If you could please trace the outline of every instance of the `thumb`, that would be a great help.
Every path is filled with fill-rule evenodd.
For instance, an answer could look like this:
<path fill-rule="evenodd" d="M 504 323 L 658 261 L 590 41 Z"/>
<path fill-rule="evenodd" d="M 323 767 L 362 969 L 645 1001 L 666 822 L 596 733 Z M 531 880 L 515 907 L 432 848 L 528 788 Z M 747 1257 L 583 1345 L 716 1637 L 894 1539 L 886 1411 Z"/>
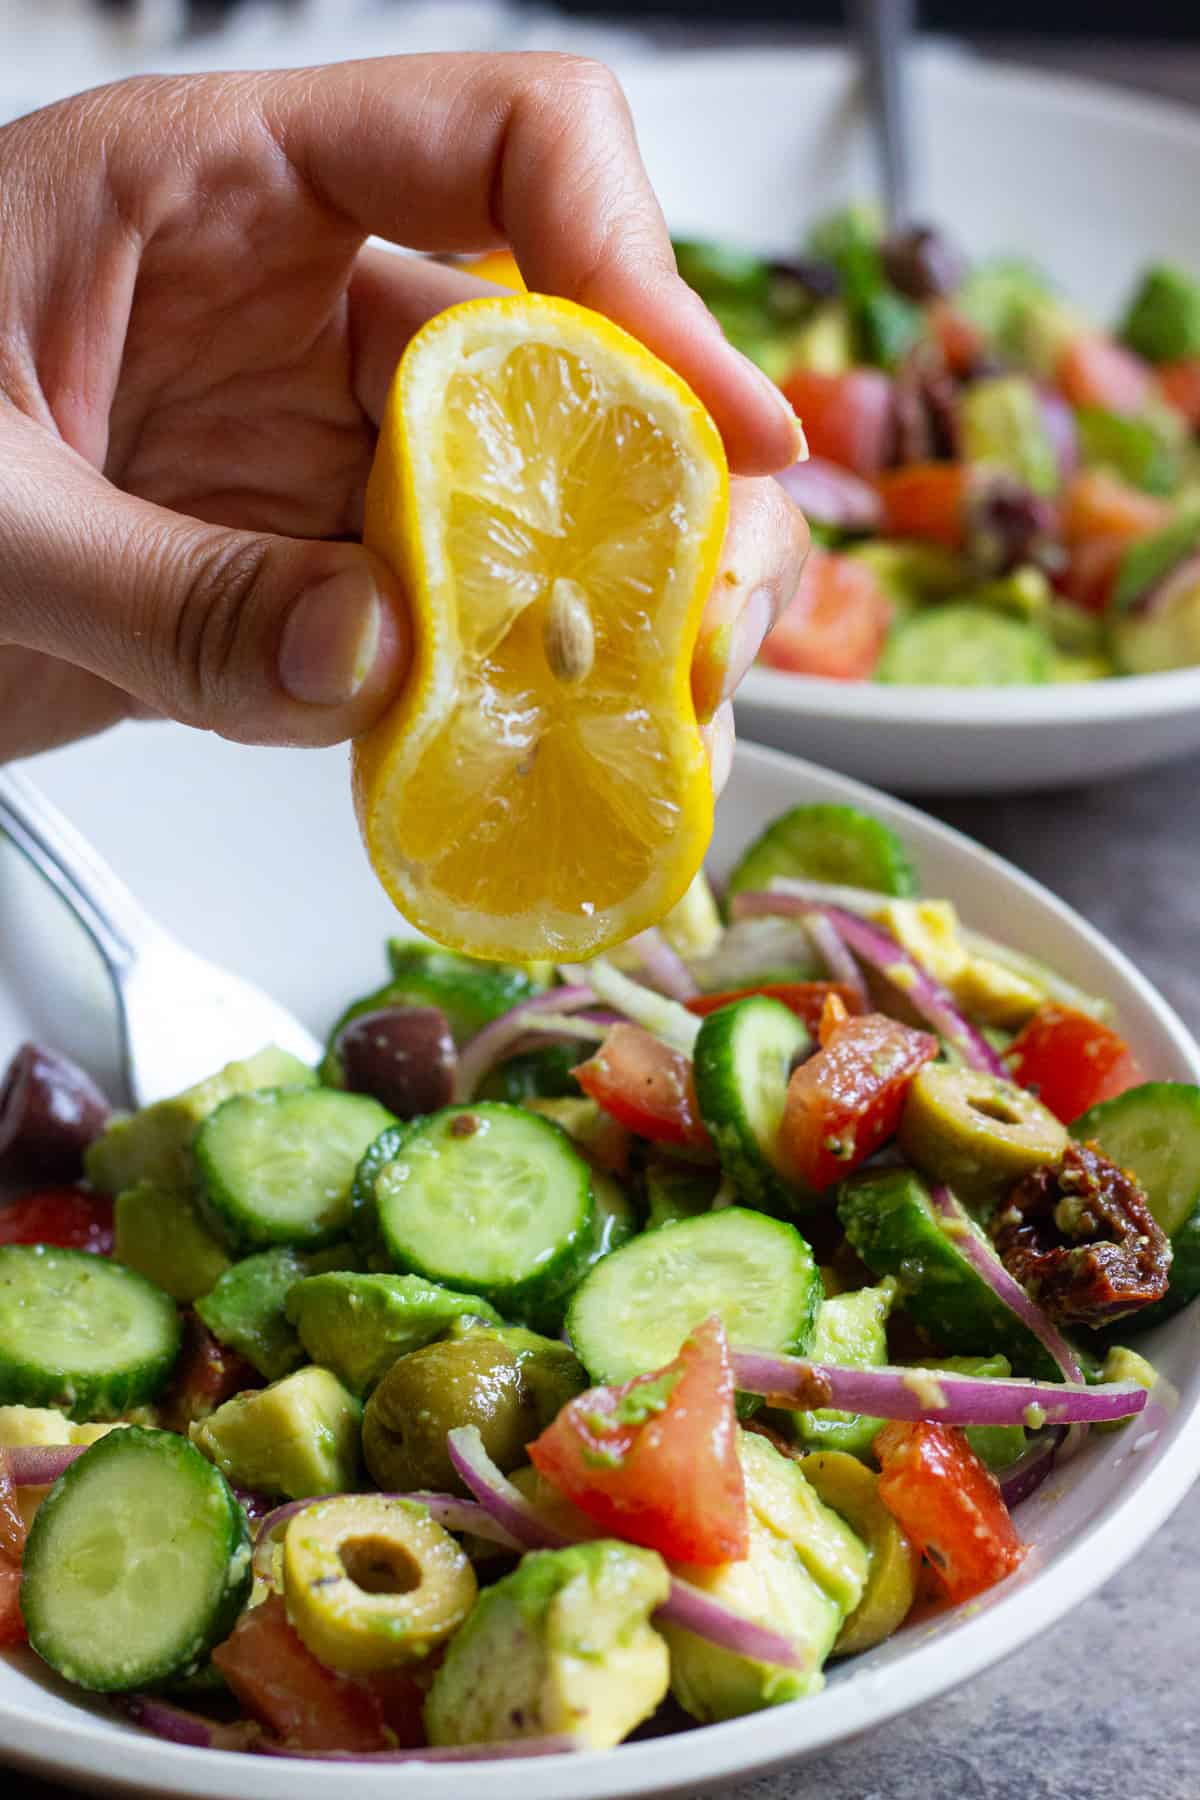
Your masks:
<path fill-rule="evenodd" d="M 36 426 L 9 420 L 4 431 L 22 437 L 5 471 L 3 511 L 15 526 L 0 574 L 0 640 L 59 657 L 104 679 L 163 714 L 242 742 L 322 747 L 359 734 L 376 720 L 402 683 L 410 660 L 409 612 L 398 583 L 381 561 L 359 545 L 296 539 L 211 526 L 125 494 Z"/>

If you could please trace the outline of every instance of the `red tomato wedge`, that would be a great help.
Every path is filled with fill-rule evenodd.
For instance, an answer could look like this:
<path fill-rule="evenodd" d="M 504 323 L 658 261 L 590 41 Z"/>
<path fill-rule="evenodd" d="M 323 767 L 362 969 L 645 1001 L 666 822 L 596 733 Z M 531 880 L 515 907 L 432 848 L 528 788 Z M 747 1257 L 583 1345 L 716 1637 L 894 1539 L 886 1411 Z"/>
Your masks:
<path fill-rule="evenodd" d="M 1063 501 L 1061 519 L 1063 534 L 1068 544 L 1080 545 L 1097 538 L 1112 538 L 1124 542 L 1159 531 L 1171 518 L 1171 507 L 1164 501 L 1141 492 L 1107 469 L 1093 469 L 1078 473 L 1068 484 Z"/>
<path fill-rule="evenodd" d="M 637 1377 L 621 1386 L 591 1389 L 570 1402 L 527 1450 L 532 1464 L 575 1505 L 603 1529 L 676 1560 L 706 1566 L 744 1558 L 748 1553 L 748 1520 L 743 1478 L 738 1455 L 733 1373 L 723 1326 L 715 1316 L 695 1329 L 673 1362 L 656 1374 Z"/>
<path fill-rule="evenodd" d="M 1149 366 L 1137 355 L 1102 333 L 1082 335 L 1070 342 L 1060 354 L 1055 371 L 1056 384 L 1070 403 L 1077 407 L 1098 407 L 1117 414 L 1130 415 L 1139 412 L 1150 398 L 1152 379 Z"/>
<path fill-rule="evenodd" d="M 893 433 L 892 383 L 886 375 L 874 369 L 858 368 L 834 376 L 796 368 L 780 383 L 784 393 L 803 425 L 811 454 L 829 459 L 870 478 L 885 466 Z"/>
<path fill-rule="evenodd" d="M 711 1140 L 700 1118 L 689 1060 L 640 1027 L 621 1022 L 611 1028 L 596 1054 L 572 1071 L 583 1090 L 625 1128 L 652 1141 L 698 1150 L 712 1150 Z"/>
<path fill-rule="evenodd" d="M 881 476 L 877 483 L 884 509 L 884 532 L 899 536 L 916 538 L 939 544 L 953 550 L 963 547 L 966 529 L 966 501 L 970 471 L 965 464 L 929 462 L 911 464 Z"/>
<path fill-rule="evenodd" d="M 703 1016 L 748 997 L 763 996 L 777 1000 L 788 1007 L 814 1035 L 820 1027 L 826 1002 L 831 998 L 839 1000 L 850 1014 L 860 1010 L 860 1000 L 855 990 L 847 984 L 830 981 L 809 981 L 797 983 L 767 984 L 734 990 L 719 994 L 695 996 L 684 1003 L 692 1013 Z"/>
<path fill-rule="evenodd" d="M 1200 431 L 1200 356 L 1172 364 L 1162 365 L 1156 371 L 1164 399 L 1185 418 L 1194 431 Z"/>
<path fill-rule="evenodd" d="M 25 1641 L 26 1631 L 19 1603 L 22 1557 L 26 1533 L 25 1523 L 16 1502 L 14 1487 L 4 1452 L 0 1449 L 0 1647 Z"/>
<path fill-rule="evenodd" d="M 842 680 L 862 680 L 871 675 L 878 661 L 893 617 L 893 606 L 872 570 L 853 559 L 813 548 L 809 553 L 798 589 L 761 648 L 760 661 L 772 668 Z"/>
<path fill-rule="evenodd" d="M 793 1072 L 789 1082 L 780 1139 L 782 1161 L 809 1189 L 821 1191 L 850 1173 L 895 1134 L 907 1089 L 920 1069 L 938 1054 L 937 1039 L 882 1014 L 876 1013 L 850 1018 L 834 1029 L 825 1045 Z"/>
<path fill-rule="evenodd" d="M 1107 535 L 1077 543 L 1069 550 L 1067 563 L 1058 578 L 1057 584 L 1061 592 L 1078 606 L 1091 613 L 1102 615 L 1107 611 L 1120 567 L 1129 544 L 1127 537 Z"/>
<path fill-rule="evenodd" d="M 415 1747 L 424 1741 L 421 1726 L 421 1692 L 416 1682 L 405 1674 L 355 1680 L 338 1674 L 315 1659 L 289 1623 L 283 1597 L 275 1595 L 244 1613 L 230 1638 L 212 1652 L 212 1660 L 245 1710 L 282 1742 L 297 1749 L 364 1752 L 399 1747 Z"/>
<path fill-rule="evenodd" d="M 973 1451 L 962 1430 L 928 1422 L 909 1424 L 894 1422 L 884 1427 L 873 1442 L 881 1468 L 877 1495 L 926 1557 L 948 1598 L 956 1603 L 980 1594 L 1019 1567 L 1026 1553 L 1005 1505 L 997 1481 Z"/>
<path fill-rule="evenodd" d="M 940 299 L 931 303 L 926 310 L 927 323 L 951 373 L 962 376 L 970 373 L 986 348 L 986 338 L 980 329 L 948 300 Z"/>
<path fill-rule="evenodd" d="M 1091 1016 L 1052 1002 L 1041 1008 L 1011 1043 L 1005 1058 L 1015 1081 L 1032 1091 L 1066 1125 L 1098 1103 L 1113 1098 L 1144 1081 L 1145 1076 L 1128 1045 L 1116 1032 Z"/>
<path fill-rule="evenodd" d="M 0 1207 L 0 1244 L 44 1244 L 108 1255 L 113 1248 L 113 1206 L 111 1200 L 76 1187 L 66 1186 L 38 1190 L 22 1195 Z"/>

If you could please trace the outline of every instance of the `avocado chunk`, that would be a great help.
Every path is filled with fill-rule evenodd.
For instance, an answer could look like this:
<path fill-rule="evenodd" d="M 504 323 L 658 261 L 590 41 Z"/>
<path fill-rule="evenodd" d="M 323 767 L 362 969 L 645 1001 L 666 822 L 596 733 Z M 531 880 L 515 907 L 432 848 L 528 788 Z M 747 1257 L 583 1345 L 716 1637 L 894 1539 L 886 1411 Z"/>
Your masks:
<path fill-rule="evenodd" d="M 117 1260 L 147 1277 L 180 1302 L 191 1302 L 208 1293 L 232 1266 L 226 1248 L 206 1226 L 185 1186 L 144 1177 L 117 1196 L 114 1211 L 114 1254 Z"/>
<path fill-rule="evenodd" d="M 973 1450 L 991 1470 L 1005 1469 L 1021 1457 L 1028 1441 L 1022 1425 L 966 1427 L 965 1435 Z M 989 1356 L 955 1356 L 925 1362 L 920 1366 L 983 1379 L 1004 1379 L 1012 1375 L 1012 1366 L 1006 1355 Z"/>
<path fill-rule="evenodd" d="M 1200 355 L 1200 280 L 1174 265 L 1158 264 L 1147 269 L 1131 301 L 1121 329 L 1121 336 L 1128 345 L 1152 363 L 1174 362 Z"/>
<path fill-rule="evenodd" d="M 361 1407 L 330 1371 L 312 1364 L 265 1388 L 236 1395 L 203 1420 L 190 1426 L 191 1441 L 218 1467 L 232 1485 L 287 1499 L 301 1499 L 350 1490 L 357 1484 Z"/>
<path fill-rule="evenodd" d="M 278 1379 L 305 1360 L 304 1347 L 285 1313 L 288 1296 L 297 1283 L 331 1269 L 353 1268 L 357 1259 L 351 1247 L 343 1244 L 305 1255 L 291 1246 L 281 1246 L 246 1257 L 226 1270 L 212 1290 L 197 1302 L 196 1312 L 218 1341 L 238 1351 L 269 1381 Z"/>
<path fill-rule="evenodd" d="M 300 1343 L 314 1362 L 331 1369 L 352 1393 L 365 1397 L 399 1358 L 419 1349 L 443 1335 L 454 1320 L 465 1314 L 499 1325 L 501 1315 L 483 1298 L 450 1291 L 417 1276 L 331 1272 L 299 1279 L 287 1297 L 287 1317 L 298 1333 Z"/>
<path fill-rule="evenodd" d="M 1194 581 L 1172 582 L 1172 591 L 1160 601 L 1156 595 L 1143 607 L 1113 619 L 1111 625 L 1112 649 L 1119 668 L 1128 674 L 1148 674 L 1195 666 L 1200 660 L 1200 559 L 1189 563 L 1189 570 L 1195 574 Z"/>
<path fill-rule="evenodd" d="M 117 1195 L 144 1179 L 188 1192 L 194 1179 L 188 1150 L 196 1129 L 218 1106 L 231 1097 L 270 1086 L 315 1084 L 315 1073 L 291 1054 L 269 1045 L 246 1060 L 231 1062 L 212 1076 L 175 1096 L 113 1121 L 85 1153 L 85 1172 L 90 1183 L 102 1192 Z"/>
<path fill-rule="evenodd" d="M 844 1619 L 858 1606 L 868 1581 L 869 1559 L 865 1545 L 848 1524 L 819 1498 L 795 1462 L 782 1455 L 761 1435 L 741 1432 L 739 1446 L 749 1509 L 749 1554 L 745 1560 L 703 1569 L 688 1567 L 679 1571 L 723 1604 L 795 1641 L 803 1666 L 795 1668 L 766 1664 L 714 1646 L 674 1624 L 662 1627 L 671 1651 L 671 1687 L 678 1702 L 701 1723 L 726 1719 L 816 1693 L 823 1687 L 822 1665 L 834 1645 Z"/>
<path fill-rule="evenodd" d="M 964 459 L 971 463 L 984 463 L 1006 470 L 1039 495 L 1053 495 L 1059 484 L 1058 460 L 1046 426 L 1037 389 L 1026 376 L 1007 375 L 974 382 L 963 390 L 960 416 Z"/>
<path fill-rule="evenodd" d="M 484 1743 L 564 1733 L 595 1749 L 614 1747 L 655 1710 L 668 1691 L 668 1648 L 648 1620 L 670 1589 L 667 1569 L 657 1553 L 603 1538 L 559 1550 L 528 1553 L 515 1571 L 485 1590 L 453 1640 L 429 1690 L 424 1719 L 430 1744 L 438 1746 Z"/>
<path fill-rule="evenodd" d="M 896 1292 L 895 1283 L 886 1281 L 879 1286 L 836 1295 L 823 1301 L 809 1354 L 814 1361 L 826 1361 L 857 1369 L 886 1365 L 888 1358 L 886 1324 Z M 827 1408 L 793 1413 L 791 1419 L 797 1438 L 808 1450 L 840 1450 L 867 1460 L 874 1438 L 884 1423 L 880 1419 Z"/>

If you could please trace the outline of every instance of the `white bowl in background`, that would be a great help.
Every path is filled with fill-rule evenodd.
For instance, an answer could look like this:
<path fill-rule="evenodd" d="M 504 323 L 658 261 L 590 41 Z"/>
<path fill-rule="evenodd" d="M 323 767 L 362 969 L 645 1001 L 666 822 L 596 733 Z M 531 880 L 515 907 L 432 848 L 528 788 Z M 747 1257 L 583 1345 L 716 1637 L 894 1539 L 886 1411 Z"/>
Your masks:
<path fill-rule="evenodd" d="M 1097 1438 L 1018 1513 L 1020 1528 L 1034 1547 L 1020 1576 L 965 1610 L 902 1633 L 867 1656 L 836 1668 L 823 1695 L 732 1722 L 600 1753 L 469 1768 L 306 1764 L 180 1748 L 148 1736 L 50 1676 L 30 1653 L 0 1659 L 0 1759 L 94 1787 L 121 1785 L 206 1800 L 453 1800 L 482 1779 L 491 1800 L 601 1800 L 602 1796 L 684 1795 L 812 1753 L 913 1708 L 1024 1645 L 1101 1585 L 1144 1544 L 1200 1472 L 1200 1306 L 1164 1326 L 1149 1344 L 1157 1364 L 1179 1392 L 1178 1406 L 1160 1426 Z M 351 814 L 345 753 L 247 749 L 171 725 L 132 726 L 32 761 L 29 769 L 122 873 L 150 909 L 192 947 L 263 984 L 321 1033 L 350 997 L 384 976 L 382 940 L 398 923 L 361 854 Z M 1200 1051 L 1176 1016 L 1127 960 L 1045 889 L 964 838 L 893 800 L 776 753 L 742 744 L 718 815 L 711 867 L 726 874 L 743 846 L 777 813 L 803 799 L 867 805 L 902 834 L 920 866 L 926 893 L 953 896 L 969 923 L 1046 959 L 1081 985 L 1109 995 L 1142 1065 L 1157 1077 L 1200 1082 Z M 112 1080 L 114 1022 L 93 952 L 55 900 L 0 841 L 0 1062 L 25 1035 L 55 1043 Z"/>
<path fill-rule="evenodd" d="M 974 258 L 1008 252 L 1034 258 L 1100 321 L 1112 320 L 1144 263 L 1163 256 L 1200 271 L 1200 117 L 1178 106 L 1089 83 L 986 63 L 934 50 L 915 59 L 916 186 L 920 216 L 948 227 Z M 1200 748 L 1200 668 L 1075 685 L 965 689 L 841 683 L 758 668 L 745 681 L 736 704 L 742 732 L 858 777 L 906 792 L 1008 791 L 1080 783 L 1136 770 Z M 673 231 L 782 252 L 795 248 L 812 219 L 846 200 L 875 192 L 875 180 L 855 73 L 843 54 L 759 51 L 706 53 L 622 67 L 646 160 Z"/>

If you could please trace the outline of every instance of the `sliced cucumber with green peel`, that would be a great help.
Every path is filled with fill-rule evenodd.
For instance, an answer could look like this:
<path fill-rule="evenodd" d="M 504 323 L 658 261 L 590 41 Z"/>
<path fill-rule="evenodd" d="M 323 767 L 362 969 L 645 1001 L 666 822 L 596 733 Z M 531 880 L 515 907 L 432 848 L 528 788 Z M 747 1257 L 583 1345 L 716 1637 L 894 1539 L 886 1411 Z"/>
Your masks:
<path fill-rule="evenodd" d="M 579 1098 L 582 1091 L 572 1071 L 586 1057 L 588 1046 L 577 1041 L 570 1043 L 548 1043 L 538 1048 L 517 1054 L 492 1069 L 477 1090 L 478 1098 L 519 1104 L 531 1099 Z"/>
<path fill-rule="evenodd" d="M 717 1169 L 684 1165 L 665 1159 L 655 1159 L 647 1164 L 644 1174 L 646 1209 L 645 1230 L 652 1231 L 710 1212 L 719 1187 L 720 1175 Z"/>
<path fill-rule="evenodd" d="M 202 1124 L 193 1147 L 207 1212 L 228 1240 L 243 1252 L 285 1243 L 314 1249 L 345 1234 L 351 1215 L 351 1190 L 356 1168 L 368 1147 L 395 1119 L 373 1098 L 322 1088 L 281 1088 L 239 1096 L 224 1103 Z"/>
<path fill-rule="evenodd" d="M 511 964 L 484 962 L 456 952 L 392 938 L 387 945 L 393 985 L 403 991 L 406 1003 L 436 1006 L 446 1015 L 456 1041 L 460 1043 L 540 990 L 540 985 L 526 969 Z"/>
<path fill-rule="evenodd" d="M 1200 1292 L 1200 1087 L 1182 1083 L 1156 1082 L 1143 1084 L 1091 1109 L 1071 1124 L 1071 1135 L 1079 1141 L 1094 1141 L 1108 1158 L 1134 1175 L 1145 1193 L 1155 1220 L 1171 1240 L 1173 1253 L 1168 1292 L 1163 1299 L 1119 1322 L 1119 1332 L 1147 1329 L 1176 1313 Z"/>
<path fill-rule="evenodd" d="M 778 876 L 865 888 L 895 897 L 913 897 L 920 891 L 915 868 L 898 836 L 886 825 L 858 808 L 837 804 L 815 803 L 794 807 L 774 821 L 744 854 L 729 879 L 726 893 L 766 890 Z"/>
<path fill-rule="evenodd" d="M 496 1101 L 448 1108 L 411 1124 L 393 1146 L 391 1156 L 378 1144 L 359 1173 L 360 1204 L 373 1202 L 379 1241 L 392 1267 L 490 1300 L 504 1316 L 534 1325 L 550 1316 L 583 1268 L 594 1244 L 591 1169 L 560 1128 L 525 1109 Z"/>
<path fill-rule="evenodd" d="M 0 1404 L 59 1408 L 78 1420 L 111 1419 L 156 1397 L 168 1379 L 179 1352 L 181 1331 L 177 1309 L 171 1297 L 133 1270 L 88 1253 L 39 1245 L 0 1246 Z"/>
<path fill-rule="evenodd" d="M 786 1214 L 804 1199 L 784 1174 L 779 1158 L 779 1137 L 791 1071 L 814 1047 L 807 1028 L 783 1003 L 756 995 L 719 1008 L 704 1018 L 695 1046 L 693 1065 L 696 1094 L 702 1118 L 717 1147 L 722 1166 L 743 1205 Z"/>
<path fill-rule="evenodd" d="M 865 1170 L 843 1183 L 838 1191 L 838 1214 L 852 1248 L 878 1276 L 893 1276 L 900 1286 L 900 1304 L 934 1341 L 949 1353 L 971 1355 L 1006 1354 L 1017 1374 L 1061 1381 L 1061 1370 L 1033 1333 L 1003 1304 L 939 1220 L 922 1179 L 904 1167 Z M 968 1219 L 967 1229 L 979 1231 Z"/>
<path fill-rule="evenodd" d="M 596 1265 L 572 1297 L 566 1325 L 577 1355 L 597 1383 L 619 1383 L 667 1364 L 696 1324 L 718 1313 L 734 1347 L 802 1353 L 809 1345 L 821 1299 L 821 1282 L 808 1244 L 791 1225 L 761 1213 L 734 1207 L 702 1215 L 637 1237 Z"/>
<path fill-rule="evenodd" d="M 1046 631 L 1037 625 L 1000 613 L 991 607 L 966 601 L 923 611 L 895 626 L 876 669 L 875 680 L 885 684 L 952 686 L 968 687 L 1041 684 L 1049 680 L 1053 671 L 1054 648 Z"/>
<path fill-rule="evenodd" d="M 20 1603 L 33 1649 L 66 1679 L 92 1691 L 127 1692 L 178 1680 L 199 1669 L 211 1648 L 229 1635 L 249 1594 L 252 1578 L 250 1541 L 245 1516 L 223 1477 L 186 1439 L 169 1432 L 127 1427 L 109 1433 L 69 1467 L 37 1510 L 24 1551 Z"/>

